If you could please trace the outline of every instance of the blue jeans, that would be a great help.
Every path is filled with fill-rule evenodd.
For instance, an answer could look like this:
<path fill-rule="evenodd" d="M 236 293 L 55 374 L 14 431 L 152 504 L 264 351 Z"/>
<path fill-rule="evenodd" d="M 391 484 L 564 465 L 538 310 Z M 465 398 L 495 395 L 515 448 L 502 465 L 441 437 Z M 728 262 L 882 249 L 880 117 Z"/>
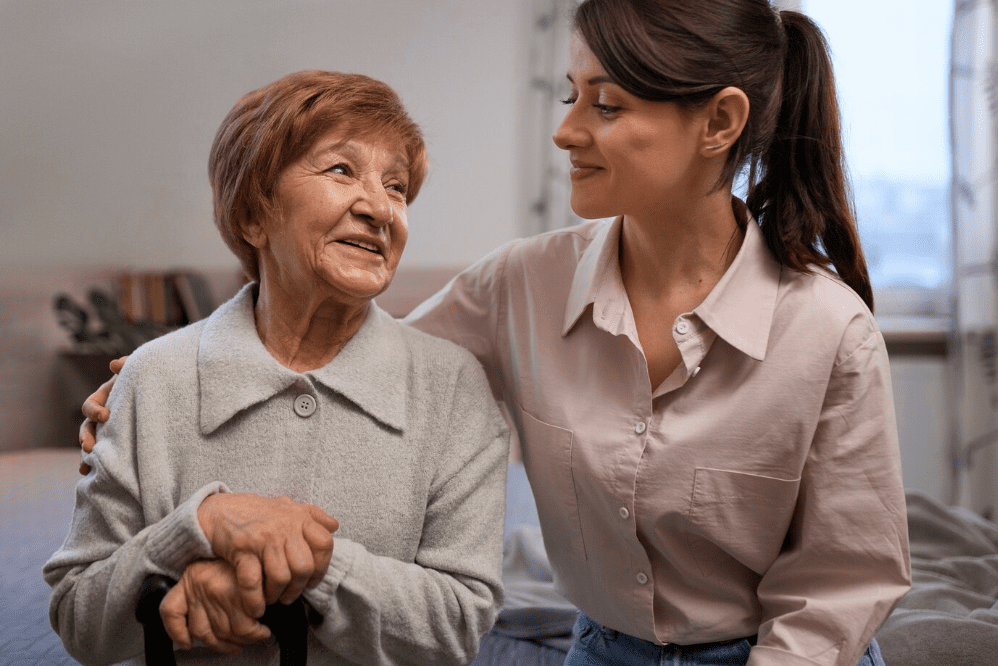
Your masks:
<path fill-rule="evenodd" d="M 610 629 L 604 629 L 580 611 L 573 630 L 574 638 L 563 666 L 745 666 L 756 637 L 751 637 L 724 642 L 687 646 L 668 645 L 662 646 Z M 885 666 L 875 639 L 857 666 Z"/>

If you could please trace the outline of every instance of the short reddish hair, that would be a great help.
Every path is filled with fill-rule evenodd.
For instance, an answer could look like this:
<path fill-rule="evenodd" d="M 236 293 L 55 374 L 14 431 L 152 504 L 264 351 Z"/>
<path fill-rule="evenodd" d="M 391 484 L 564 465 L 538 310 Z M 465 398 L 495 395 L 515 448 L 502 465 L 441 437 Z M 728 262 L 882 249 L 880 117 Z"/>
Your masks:
<path fill-rule="evenodd" d="M 214 219 L 226 245 L 237 255 L 249 279 L 259 279 L 256 249 L 242 237 L 244 221 L 277 213 L 273 188 L 283 170 L 307 152 L 321 136 L 336 128 L 362 136 L 376 133 L 397 138 L 409 162 L 409 177 L 406 199 L 410 204 L 418 193 L 427 171 L 425 144 L 420 129 L 408 115 L 399 97 L 387 84 L 363 75 L 312 70 L 293 73 L 242 97 L 223 120 L 211 148 L 208 169 L 213 195 Z"/>

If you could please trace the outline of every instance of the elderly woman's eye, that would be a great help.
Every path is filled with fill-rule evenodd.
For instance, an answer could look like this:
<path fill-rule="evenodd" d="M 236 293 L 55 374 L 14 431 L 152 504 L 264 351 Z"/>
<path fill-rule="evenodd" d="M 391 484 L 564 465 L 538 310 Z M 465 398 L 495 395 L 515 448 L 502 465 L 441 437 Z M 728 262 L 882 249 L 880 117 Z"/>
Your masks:
<path fill-rule="evenodd" d="M 386 189 L 393 190 L 403 195 L 405 195 L 407 191 L 407 185 L 404 183 L 393 183 L 388 185 Z"/>
<path fill-rule="evenodd" d="M 326 170 L 329 173 L 335 173 L 340 174 L 349 175 L 350 169 L 348 165 L 343 163 L 339 163 L 332 166 Z"/>

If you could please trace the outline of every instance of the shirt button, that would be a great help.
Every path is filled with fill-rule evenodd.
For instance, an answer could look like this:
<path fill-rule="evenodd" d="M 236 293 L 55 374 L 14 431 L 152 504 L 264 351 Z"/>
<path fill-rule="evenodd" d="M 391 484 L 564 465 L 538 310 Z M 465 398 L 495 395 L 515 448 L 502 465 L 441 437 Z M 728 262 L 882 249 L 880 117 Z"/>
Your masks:
<path fill-rule="evenodd" d="M 636 574 L 636 579 L 639 584 L 643 585 L 647 583 L 648 582 L 648 578 L 643 572 Z"/>
<path fill-rule="evenodd" d="M 681 335 L 685 335 L 689 330 L 689 325 L 686 321 L 681 321 L 676 324 L 675 329 L 676 332 Z"/>
<path fill-rule="evenodd" d="M 637 434 L 642 434 L 646 429 L 646 424 L 643 422 L 639 422 L 635 425 L 634 429 Z"/>
<path fill-rule="evenodd" d="M 625 507 L 621 507 L 619 510 L 619 515 L 620 515 L 622 519 L 627 519 L 629 516 L 629 510 Z"/>
<path fill-rule="evenodd" d="M 316 411 L 316 400 L 310 395 L 306 394 L 302 394 L 295 399 L 294 406 L 295 413 L 304 418 L 311 416 Z"/>

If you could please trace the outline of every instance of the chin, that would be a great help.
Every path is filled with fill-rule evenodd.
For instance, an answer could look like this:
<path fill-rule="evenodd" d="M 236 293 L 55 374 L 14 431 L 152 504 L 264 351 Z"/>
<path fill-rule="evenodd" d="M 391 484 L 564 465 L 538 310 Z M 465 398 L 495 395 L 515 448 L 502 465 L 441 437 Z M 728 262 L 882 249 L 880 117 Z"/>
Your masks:
<path fill-rule="evenodd" d="M 606 206 L 594 202 L 582 200 L 577 200 L 574 196 L 571 201 L 571 207 L 574 213 L 581 218 L 589 220 L 609 218 L 610 217 L 616 217 L 616 213 L 612 211 Z"/>
<path fill-rule="evenodd" d="M 354 276 L 326 281 L 335 291 L 354 299 L 363 300 L 370 300 L 384 292 L 390 284 L 391 280 L 372 275 L 366 276 Z"/>
<path fill-rule="evenodd" d="M 353 296 L 360 299 L 373 299 L 385 291 L 389 285 L 390 281 L 383 282 L 351 285 L 351 289 L 345 290 Z"/>

